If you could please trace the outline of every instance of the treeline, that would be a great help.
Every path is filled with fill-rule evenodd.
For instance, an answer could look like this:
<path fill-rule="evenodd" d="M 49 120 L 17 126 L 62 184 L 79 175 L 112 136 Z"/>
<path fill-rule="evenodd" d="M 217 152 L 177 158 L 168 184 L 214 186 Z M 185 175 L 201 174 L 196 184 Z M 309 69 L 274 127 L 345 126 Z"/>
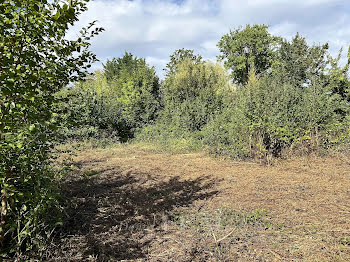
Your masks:
<path fill-rule="evenodd" d="M 89 79 L 63 91 L 58 96 L 70 99 L 58 105 L 58 109 L 66 108 L 65 114 L 59 114 L 64 118 L 62 128 L 68 139 L 79 139 L 93 137 L 111 137 L 123 141 L 134 139 L 141 141 L 152 141 L 164 146 L 191 150 L 201 148 L 206 148 L 213 153 L 226 155 L 235 158 L 250 158 L 267 159 L 280 156 L 288 152 L 309 153 L 313 151 L 326 151 L 331 148 L 345 149 L 349 141 L 349 61 L 343 66 L 339 65 L 342 49 L 335 58 L 330 55 L 328 43 L 309 45 L 304 37 L 298 34 L 291 40 L 271 35 L 265 25 L 249 25 L 244 28 L 238 28 L 223 36 L 217 45 L 221 53 L 216 64 L 204 60 L 192 50 L 180 49 L 173 53 L 165 69 L 165 79 L 160 82 L 153 67 L 149 67 L 143 59 L 126 52 L 124 56 L 105 62 L 102 72 L 97 72 Z"/>

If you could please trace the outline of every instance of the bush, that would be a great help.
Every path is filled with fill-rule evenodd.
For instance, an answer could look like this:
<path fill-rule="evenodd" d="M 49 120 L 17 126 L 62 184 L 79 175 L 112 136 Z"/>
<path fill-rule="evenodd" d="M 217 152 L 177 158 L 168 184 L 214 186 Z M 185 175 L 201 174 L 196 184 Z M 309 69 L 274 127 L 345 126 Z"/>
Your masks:
<path fill-rule="evenodd" d="M 330 92 L 322 81 L 315 79 L 311 85 L 301 88 L 281 81 L 277 75 L 258 79 L 253 70 L 250 75 L 248 83 L 244 88 L 238 89 L 232 98 L 232 103 L 228 104 L 225 110 L 207 125 L 202 132 L 203 142 L 210 147 L 212 152 L 219 154 L 226 154 L 235 158 L 249 157 L 256 158 L 265 158 L 280 156 L 285 149 L 302 145 L 309 150 L 314 150 L 322 148 L 328 148 L 331 144 L 328 135 L 333 126 L 346 125 L 346 121 L 336 112 L 345 106 L 344 101 L 337 95 Z"/>
<path fill-rule="evenodd" d="M 70 138 L 83 140 L 92 137 L 96 138 L 109 136 L 112 138 L 118 138 L 123 141 L 133 138 L 135 130 L 143 127 L 153 122 L 156 118 L 160 107 L 159 80 L 155 73 L 154 68 L 150 68 L 146 63 L 144 59 L 135 57 L 131 53 L 126 53 L 122 58 L 114 59 L 111 61 L 107 61 L 103 72 L 96 71 L 92 77 L 86 80 L 76 84 L 57 95 L 61 102 L 57 104 L 57 108 L 62 130 L 66 138 Z"/>
<path fill-rule="evenodd" d="M 188 59 L 178 65 L 177 72 L 166 79 L 164 87 L 164 109 L 162 113 L 160 121 L 183 128 L 189 131 L 198 131 L 210 120 L 217 114 L 221 112 L 223 106 L 226 93 L 230 92 L 230 88 L 228 77 L 226 70 L 217 64 L 215 65 L 208 62 L 196 63 Z"/>
<path fill-rule="evenodd" d="M 74 140 L 79 141 L 94 138 L 110 138 L 118 140 L 120 135 L 117 129 L 113 128 L 121 121 L 121 108 L 117 105 L 112 106 L 110 102 L 111 98 L 107 94 L 107 83 L 105 78 L 101 72 L 95 72 L 94 76 L 91 77 L 83 82 L 75 83 L 73 87 L 65 88 L 56 94 L 57 100 L 58 102 L 55 104 L 56 120 L 59 124 L 58 131 L 63 141 L 68 140 Z"/>
<path fill-rule="evenodd" d="M 165 82 L 163 92 L 163 100 L 164 108 L 159 117 L 154 125 L 150 125 L 139 131 L 136 136 L 137 141 L 155 142 L 163 148 L 167 148 L 172 151 L 185 151 L 198 150 L 202 145 L 199 135 L 199 131 L 222 110 L 225 98 L 225 93 L 232 92 L 227 73 L 221 66 L 206 62 L 193 61 L 189 59 L 185 59 L 176 66 L 176 70 L 169 74 Z"/>
<path fill-rule="evenodd" d="M 78 15 L 86 9 L 86 3 L 79 1 L 38 1 L 30 0 L 20 1 L 6 0 L 0 2 L 0 156 L 1 213 L 0 224 L 0 242 L 2 258 L 15 257 L 18 261 L 26 259 L 25 252 L 33 250 L 41 251 L 45 248 L 44 244 L 52 229 L 60 223 L 60 208 L 57 196 L 56 183 L 56 174 L 52 167 L 52 149 L 55 143 L 57 126 L 54 120 L 53 105 L 55 101 L 54 94 L 70 82 L 79 80 L 86 76 L 86 69 L 90 63 L 96 61 L 95 57 L 89 50 L 89 39 L 103 30 L 98 28 L 90 32 L 94 23 L 83 29 L 81 35 L 78 39 L 69 41 L 64 38 L 69 25 L 73 25 L 78 19 Z"/>

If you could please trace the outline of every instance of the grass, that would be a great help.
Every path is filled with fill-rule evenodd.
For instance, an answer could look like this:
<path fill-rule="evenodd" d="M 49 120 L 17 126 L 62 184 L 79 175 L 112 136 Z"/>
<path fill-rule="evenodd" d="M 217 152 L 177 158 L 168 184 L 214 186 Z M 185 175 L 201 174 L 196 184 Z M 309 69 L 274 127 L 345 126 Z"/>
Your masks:
<path fill-rule="evenodd" d="M 65 196 L 72 202 L 64 226 L 48 251 L 47 260 L 60 261 L 248 261 L 350 261 L 350 225 L 348 221 L 350 210 L 348 202 L 350 195 L 350 157 L 343 155 L 321 157 L 311 156 L 279 161 L 270 166 L 249 162 L 237 162 L 209 157 L 207 154 L 199 152 L 177 154 L 158 151 L 150 144 L 116 144 L 104 149 L 88 148 L 75 151 L 74 165 L 62 186 Z"/>

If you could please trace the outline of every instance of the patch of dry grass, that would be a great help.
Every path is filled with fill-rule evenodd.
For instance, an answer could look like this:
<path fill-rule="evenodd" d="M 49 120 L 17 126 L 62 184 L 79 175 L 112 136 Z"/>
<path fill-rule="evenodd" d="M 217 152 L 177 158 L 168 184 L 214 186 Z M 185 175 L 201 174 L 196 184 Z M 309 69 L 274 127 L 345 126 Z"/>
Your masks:
<path fill-rule="evenodd" d="M 65 182 L 64 191 L 73 204 L 64 228 L 51 247 L 51 260 L 60 261 L 261 261 L 350 261 L 350 203 L 350 158 L 344 155 L 336 157 L 306 157 L 280 161 L 271 166 L 266 166 L 249 162 L 236 162 L 212 158 L 203 153 L 177 154 L 158 153 L 151 148 L 141 147 L 137 145 L 120 145 L 113 148 L 98 150 L 92 149 L 78 152 L 74 159 L 80 166 Z"/>

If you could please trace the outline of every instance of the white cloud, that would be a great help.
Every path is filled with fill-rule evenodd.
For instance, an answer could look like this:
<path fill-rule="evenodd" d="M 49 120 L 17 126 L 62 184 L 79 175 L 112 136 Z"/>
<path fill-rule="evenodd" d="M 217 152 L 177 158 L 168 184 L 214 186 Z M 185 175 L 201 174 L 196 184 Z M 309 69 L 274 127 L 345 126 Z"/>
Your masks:
<path fill-rule="evenodd" d="M 168 59 L 159 59 L 161 58 L 147 56 L 145 59 L 147 64 L 154 65 L 156 67 L 161 68 L 165 68 L 166 64 L 168 63 Z"/>
<path fill-rule="evenodd" d="M 217 46 L 216 46 L 218 41 L 216 40 L 210 40 L 200 43 L 200 47 L 203 49 L 200 49 L 207 53 L 213 53 L 213 54 L 217 52 Z"/>
<path fill-rule="evenodd" d="M 298 30 L 298 24 L 287 22 L 282 22 L 284 23 L 277 24 L 273 26 L 271 26 L 270 30 L 269 30 L 271 34 L 276 35 L 282 35 L 286 38 L 290 40 L 292 38 L 293 38 Z"/>
<path fill-rule="evenodd" d="M 253 7 L 271 5 L 277 5 L 302 6 L 311 6 L 328 4 L 332 4 L 344 2 L 345 1 L 339 0 L 293 0 L 295 1 L 287 0 L 249 0 L 245 2 L 250 6 Z"/>
<path fill-rule="evenodd" d="M 88 4 L 89 10 L 81 16 L 80 20 L 74 29 L 69 34 L 69 38 L 77 35 L 78 29 L 94 20 L 98 20 L 98 26 L 103 26 L 106 30 L 92 41 L 92 49 L 103 62 L 108 58 L 121 56 L 127 50 L 140 57 L 145 57 L 148 63 L 155 66 L 159 74 L 163 75 L 162 69 L 166 64 L 171 53 L 175 50 L 181 48 L 189 48 L 193 49 L 207 59 L 214 59 L 219 53 L 216 44 L 224 33 L 241 25 L 260 23 L 271 25 L 270 32 L 284 37 L 290 38 L 299 32 L 308 39 L 309 43 L 320 43 L 329 42 L 332 47 L 331 51 L 335 54 L 343 45 L 346 50 L 350 42 L 350 30 L 348 26 L 350 22 L 350 3 L 346 0 L 205 0 L 185 0 L 181 1 L 167 0 L 137 0 L 133 1 L 123 0 L 95 0 Z"/>

